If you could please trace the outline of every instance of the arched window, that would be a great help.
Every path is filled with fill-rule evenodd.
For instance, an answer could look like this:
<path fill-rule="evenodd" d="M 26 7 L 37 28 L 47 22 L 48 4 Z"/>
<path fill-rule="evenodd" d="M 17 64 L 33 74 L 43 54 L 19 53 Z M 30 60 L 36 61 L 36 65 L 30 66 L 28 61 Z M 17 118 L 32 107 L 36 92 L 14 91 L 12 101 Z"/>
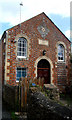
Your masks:
<path fill-rule="evenodd" d="M 22 37 L 18 39 L 17 54 L 17 57 L 22 58 L 26 58 L 27 56 L 27 40 L 24 38 Z"/>
<path fill-rule="evenodd" d="M 64 56 L 65 58 L 64 52 L 65 54 L 64 50 L 64 46 L 61 44 L 59 44 L 58 47 L 58 61 L 64 61 Z"/>

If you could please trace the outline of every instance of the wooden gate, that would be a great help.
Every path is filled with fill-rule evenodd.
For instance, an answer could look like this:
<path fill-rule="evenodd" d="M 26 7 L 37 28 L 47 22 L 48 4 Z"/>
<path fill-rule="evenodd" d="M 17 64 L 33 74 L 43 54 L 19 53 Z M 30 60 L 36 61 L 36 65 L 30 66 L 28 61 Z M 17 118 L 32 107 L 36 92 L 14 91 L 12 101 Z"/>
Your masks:
<path fill-rule="evenodd" d="M 25 111 L 27 110 L 27 95 L 29 91 L 29 85 L 33 83 L 35 83 L 37 85 L 41 86 L 43 90 L 44 80 L 44 78 L 40 78 L 39 76 L 39 79 L 35 78 L 36 79 L 26 78 L 20 78 L 18 88 L 18 94 L 16 90 L 16 103 L 18 100 L 19 108 L 19 112 L 22 111 L 20 112 Z M 30 82 L 31 80 L 31 83 Z M 17 95 L 18 95 L 18 96 L 17 97 Z"/>

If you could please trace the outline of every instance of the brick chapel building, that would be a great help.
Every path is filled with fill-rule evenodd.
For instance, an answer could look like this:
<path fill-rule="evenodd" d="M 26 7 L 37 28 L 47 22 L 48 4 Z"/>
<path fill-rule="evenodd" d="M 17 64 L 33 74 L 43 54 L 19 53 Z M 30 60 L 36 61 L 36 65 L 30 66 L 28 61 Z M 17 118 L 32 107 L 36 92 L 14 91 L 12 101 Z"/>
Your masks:
<path fill-rule="evenodd" d="M 9 29 L 5 31 L 4 32 L 2 36 L 0 44 L 2 44 L 2 50 L 1 55 L 2 61 L 2 73 L 0 72 L 1 75 L 0 76 L 2 79 L 3 84 L 7 84 L 8 83 L 11 85 L 15 85 L 19 82 L 19 78 L 24 77 L 36 78 L 40 77 L 44 77 L 44 83 L 47 84 L 53 84 L 57 86 L 61 89 L 64 89 L 67 84 L 69 84 L 69 73 L 70 57 L 71 47 L 71 43 L 68 39 L 47 16 L 45 13 L 42 13 L 28 20 Z M 2 74 L 2 78 L 1 76 Z"/>

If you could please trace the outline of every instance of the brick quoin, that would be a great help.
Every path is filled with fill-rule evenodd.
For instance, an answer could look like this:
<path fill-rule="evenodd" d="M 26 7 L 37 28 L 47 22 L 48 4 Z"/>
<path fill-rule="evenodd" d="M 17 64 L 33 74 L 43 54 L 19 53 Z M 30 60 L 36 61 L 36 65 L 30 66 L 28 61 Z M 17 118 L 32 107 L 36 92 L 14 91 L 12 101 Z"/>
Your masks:
<path fill-rule="evenodd" d="M 29 77 L 33 78 L 37 77 L 37 66 L 39 61 L 43 59 L 47 60 L 50 65 L 50 83 L 55 85 L 59 87 L 60 90 L 64 89 L 67 83 L 68 85 L 69 81 L 69 67 L 65 67 L 70 65 L 70 58 L 69 53 L 70 55 L 70 49 L 71 43 L 61 31 L 57 27 L 45 13 L 44 12 L 40 14 L 20 24 L 9 29 L 4 32 L 1 41 L 2 41 L 2 63 L 3 61 L 2 68 L 2 78 L 3 84 L 5 83 L 6 85 L 9 81 L 10 85 L 16 85 L 16 68 L 19 67 L 26 68 L 27 70 L 27 77 Z M 17 46 L 18 38 L 19 38 L 22 37 L 26 38 L 27 42 L 27 58 L 18 58 L 17 55 Z M 57 55 L 58 49 L 58 45 L 61 44 L 64 46 L 64 53 L 65 61 L 58 61 L 58 57 Z M 44 56 L 43 54 L 43 50 L 46 50 L 46 54 Z M 5 53 L 5 55 L 3 55 L 4 51 Z"/>

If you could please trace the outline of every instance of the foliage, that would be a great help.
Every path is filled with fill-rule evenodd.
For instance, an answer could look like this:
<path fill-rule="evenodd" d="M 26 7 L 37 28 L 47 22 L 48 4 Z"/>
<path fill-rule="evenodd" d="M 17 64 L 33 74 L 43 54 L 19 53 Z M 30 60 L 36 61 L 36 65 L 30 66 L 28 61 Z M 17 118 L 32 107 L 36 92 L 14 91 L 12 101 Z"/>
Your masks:
<path fill-rule="evenodd" d="M 18 118 L 15 114 L 15 112 L 12 112 L 11 115 L 12 120 L 18 120 Z"/>

